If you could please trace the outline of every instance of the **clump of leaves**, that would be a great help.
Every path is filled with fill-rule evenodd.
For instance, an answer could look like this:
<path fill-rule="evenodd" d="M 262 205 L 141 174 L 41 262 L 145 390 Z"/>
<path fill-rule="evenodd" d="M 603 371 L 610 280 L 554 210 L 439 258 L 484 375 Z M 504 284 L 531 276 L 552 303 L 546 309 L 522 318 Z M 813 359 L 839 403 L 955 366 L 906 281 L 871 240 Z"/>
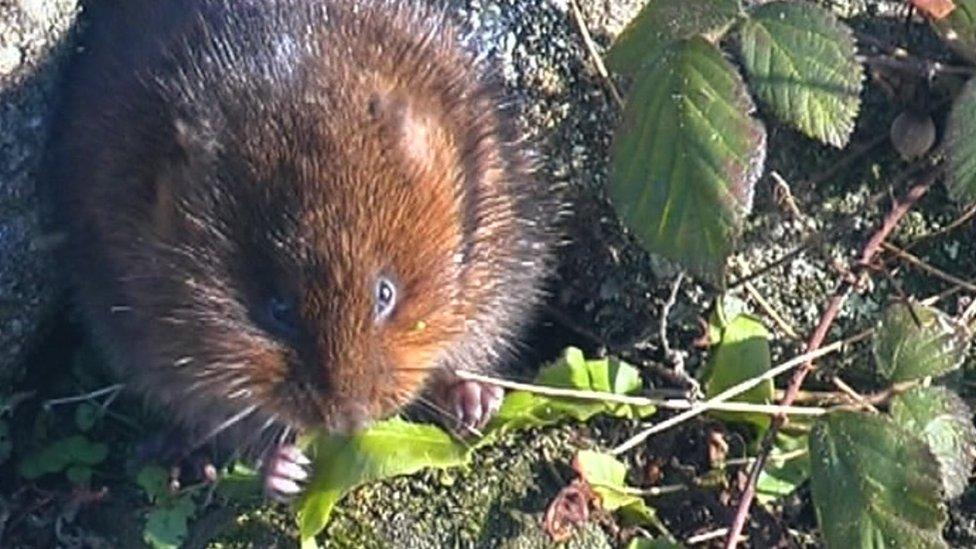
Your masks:
<path fill-rule="evenodd" d="M 307 443 L 314 462 L 314 473 L 304 498 L 299 505 L 299 525 L 303 547 L 315 547 L 314 537 L 326 526 L 336 503 L 347 493 L 363 483 L 411 473 L 429 467 L 439 468 L 452 467 L 469 463 L 472 454 L 477 448 L 495 441 L 503 432 L 551 424 L 568 419 L 584 421 L 597 414 L 610 414 L 618 417 L 641 418 L 650 416 L 656 410 L 649 406 L 633 406 L 600 401 L 551 396 L 523 391 L 514 391 L 507 394 L 499 411 L 484 430 L 484 437 L 472 444 L 464 444 L 437 426 L 413 423 L 397 418 L 378 423 L 352 436 L 316 435 Z M 559 361 L 542 369 L 535 380 L 540 385 L 617 394 L 633 394 L 643 389 L 639 374 L 633 366 L 615 359 L 587 360 L 579 349 L 569 348 Z"/>
<path fill-rule="evenodd" d="M 959 496 L 966 486 L 976 450 L 976 431 L 973 427 L 971 409 L 947 387 L 919 385 L 892 398 L 889 414 L 835 410 L 816 420 L 809 436 L 809 460 L 795 461 L 788 475 L 779 475 L 772 484 L 783 495 L 809 478 L 819 524 L 828 547 L 886 546 L 909 535 L 917 547 L 946 547 L 941 531 L 947 519 L 944 500 Z M 969 330 L 940 311 L 912 303 L 895 303 L 886 311 L 873 339 L 878 372 L 889 381 L 920 383 L 960 367 L 971 338 Z M 796 448 L 802 448 L 806 441 L 794 437 L 786 439 Z"/>
<path fill-rule="evenodd" d="M 143 540 L 154 549 L 176 549 L 182 546 L 188 533 L 188 525 L 197 508 L 190 491 L 174 492 L 170 490 L 170 476 L 166 470 L 158 466 L 150 465 L 141 469 L 137 475 L 136 482 L 143 490 L 153 506 L 146 517 L 146 523 L 143 533 Z"/>
<path fill-rule="evenodd" d="M 733 249 L 746 215 L 751 211 L 754 185 L 763 172 L 766 145 L 764 125 L 753 116 L 753 95 L 766 104 L 773 115 L 813 139 L 842 148 L 848 141 L 859 109 L 862 78 L 850 29 L 827 11 L 812 3 L 775 1 L 745 9 L 739 0 L 654 0 L 630 23 L 607 54 L 609 67 L 634 79 L 614 141 L 610 190 L 619 213 L 650 251 L 672 258 L 699 275 L 714 280 L 722 280 L 725 260 Z M 748 84 L 719 47 L 723 39 L 734 33 Z"/>

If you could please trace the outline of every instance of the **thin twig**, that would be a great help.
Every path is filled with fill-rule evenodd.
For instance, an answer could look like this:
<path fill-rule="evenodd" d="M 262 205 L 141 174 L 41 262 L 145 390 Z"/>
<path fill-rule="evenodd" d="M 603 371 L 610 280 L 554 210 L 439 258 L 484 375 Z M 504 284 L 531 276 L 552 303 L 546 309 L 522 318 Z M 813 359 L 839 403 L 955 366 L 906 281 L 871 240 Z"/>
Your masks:
<path fill-rule="evenodd" d="M 685 411 L 654 425 L 632 437 L 612 450 L 612 454 L 617 455 L 626 452 L 635 447 L 651 436 L 712 409 L 718 404 L 729 400 L 767 380 L 772 379 L 779 375 L 808 361 L 816 359 L 839 350 L 847 345 L 864 339 L 870 335 L 870 330 L 855 335 L 820 348 L 810 353 L 805 353 L 791 359 L 771 369 L 759 376 L 753 377 L 723 391 L 710 399 L 699 403 Z"/>
<path fill-rule="evenodd" d="M 780 329 L 789 339 L 798 340 L 801 338 L 793 328 L 783 317 L 758 291 L 751 282 L 745 281 L 743 285 L 746 291 L 759 307 Z M 744 262 L 737 256 L 736 260 L 740 268 L 745 268 Z"/>
<path fill-rule="evenodd" d="M 537 385 L 511 381 L 466 371 L 457 371 L 456 375 L 461 379 L 499 386 L 507 389 L 524 391 L 547 396 L 589 400 L 635 406 L 652 406 L 674 410 L 689 410 L 701 405 L 702 403 L 685 399 L 658 399 L 641 396 L 619 394 L 615 393 Z M 783 413 L 797 415 L 817 416 L 825 414 L 828 410 L 817 407 L 796 407 L 784 408 L 778 405 L 740 402 L 716 402 L 711 405 L 711 409 L 722 411 L 774 414 Z"/>
<path fill-rule="evenodd" d="M 661 308 L 659 328 L 659 337 L 661 341 L 662 349 L 667 359 L 678 373 L 683 375 L 685 372 L 683 359 L 680 353 L 672 350 L 668 341 L 667 332 L 668 319 L 671 310 L 676 303 L 679 291 L 684 278 L 684 272 L 679 272 L 673 282 L 668 298 Z"/>
<path fill-rule="evenodd" d="M 701 544 L 712 540 L 720 538 L 726 535 L 728 531 L 728 528 L 722 528 L 693 536 L 688 538 L 685 543 L 689 545 Z M 745 540 L 744 536 L 741 540 Z"/>
<path fill-rule="evenodd" d="M 576 0 L 571 0 L 570 4 L 576 22 L 588 53 L 598 73 L 604 80 L 610 93 L 619 108 L 623 108 L 624 101 L 609 73 L 588 30 L 583 17 Z"/>
<path fill-rule="evenodd" d="M 860 259 L 855 268 L 861 272 L 867 272 L 876 255 L 880 252 L 883 243 L 911 209 L 927 192 L 943 172 L 940 168 L 930 170 L 922 176 L 922 181 L 910 188 L 903 200 L 895 202 L 877 230 L 862 247 Z M 787 418 L 783 416 L 775 416 L 762 440 L 756 461 L 750 470 L 747 484 L 743 492 L 727 537 L 723 545 L 724 549 L 732 549 L 737 546 L 740 534 L 745 524 L 756 490 L 756 484 L 774 443 L 776 434 Z M 843 278 L 824 311 L 806 346 L 807 352 L 819 349 L 852 290 L 858 276 Z M 782 404 L 792 404 L 799 392 L 802 384 L 806 377 L 815 367 L 812 358 L 795 371 L 787 388 Z"/>
<path fill-rule="evenodd" d="M 867 408 L 873 412 L 877 413 L 878 411 L 866 398 L 855 390 L 838 376 L 832 376 L 831 381 L 840 391 L 849 397 L 855 402 Z"/>
<path fill-rule="evenodd" d="M 953 231 L 964 225 L 974 217 L 976 217 L 976 204 L 973 204 L 964 211 L 961 215 L 946 226 L 936 231 L 921 236 L 904 247 L 906 251 L 913 249 L 922 242 L 938 237 Z"/>
<path fill-rule="evenodd" d="M 47 410 L 59 405 L 77 402 L 90 401 L 104 395 L 113 395 L 108 398 L 114 398 L 114 394 L 119 392 L 124 386 L 124 384 L 115 384 L 87 393 L 79 395 L 54 399 L 50 399 L 43 402 L 42 406 Z"/>
<path fill-rule="evenodd" d="M 951 284 L 957 285 L 970 292 L 976 293 L 976 285 L 969 282 L 944 271 L 928 263 L 903 249 L 883 241 L 882 245 L 884 249 L 893 253 L 901 260 Z"/>

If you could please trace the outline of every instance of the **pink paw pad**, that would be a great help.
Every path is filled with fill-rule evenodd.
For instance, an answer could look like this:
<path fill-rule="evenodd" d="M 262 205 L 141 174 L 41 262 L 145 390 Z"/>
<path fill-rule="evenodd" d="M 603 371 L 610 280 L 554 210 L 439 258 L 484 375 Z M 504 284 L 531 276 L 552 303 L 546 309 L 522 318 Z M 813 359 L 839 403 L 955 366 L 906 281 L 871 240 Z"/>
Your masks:
<path fill-rule="evenodd" d="M 478 430 L 484 427 L 491 418 L 500 408 L 504 395 L 504 388 L 475 381 L 462 381 L 451 386 L 449 398 L 450 409 L 455 415 L 457 426 L 462 432 Z"/>
<path fill-rule="evenodd" d="M 273 450 L 263 467 L 263 480 L 265 494 L 271 499 L 282 502 L 289 502 L 301 493 L 304 487 L 304 482 L 310 477 L 309 468 L 311 462 L 295 445 L 282 445 Z"/>

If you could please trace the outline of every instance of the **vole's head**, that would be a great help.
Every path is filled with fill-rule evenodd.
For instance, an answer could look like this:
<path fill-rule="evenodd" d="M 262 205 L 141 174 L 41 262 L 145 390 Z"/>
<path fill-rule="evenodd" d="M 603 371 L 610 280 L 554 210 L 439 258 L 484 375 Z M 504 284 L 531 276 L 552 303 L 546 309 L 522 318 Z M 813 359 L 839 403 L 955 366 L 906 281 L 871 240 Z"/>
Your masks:
<path fill-rule="evenodd" d="M 441 103 L 379 82 L 363 82 L 360 93 L 310 93 L 304 105 L 263 106 L 261 112 L 226 112 L 215 120 L 177 118 L 173 130 L 176 153 L 156 181 L 152 213 L 153 267 L 165 271 L 166 288 L 156 288 L 151 309 L 162 324 L 151 336 L 167 353 L 166 358 L 201 396 L 228 401 L 235 407 L 306 428 L 319 427 L 347 431 L 395 411 L 417 396 L 431 372 L 465 329 L 480 282 L 465 268 L 475 225 L 493 212 L 477 210 L 477 201 L 465 180 L 472 169 L 494 170 L 493 164 L 466 165 L 467 158 L 491 139 L 486 135 L 459 136 L 456 124 L 445 120 Z"/>

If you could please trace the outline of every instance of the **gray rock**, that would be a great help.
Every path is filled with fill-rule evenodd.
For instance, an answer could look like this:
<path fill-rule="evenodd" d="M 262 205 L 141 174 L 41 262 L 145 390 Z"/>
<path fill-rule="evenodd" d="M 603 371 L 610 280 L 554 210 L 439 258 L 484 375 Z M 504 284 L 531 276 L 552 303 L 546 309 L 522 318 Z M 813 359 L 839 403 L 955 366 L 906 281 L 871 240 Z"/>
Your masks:
<path fill-rule="evenodd" d="M 59 295 L 48 250 L 50 239 L 41 233 L 37 191 L 37 178 L 41 165 L 60 62 L 68 48 L 67 41 L 78 10 L 77 0 L 19 0 L 0 2 L 0 387 L 20 376 L 19 363 L 28 344 L 36 334 L 44 316 Z"/>

